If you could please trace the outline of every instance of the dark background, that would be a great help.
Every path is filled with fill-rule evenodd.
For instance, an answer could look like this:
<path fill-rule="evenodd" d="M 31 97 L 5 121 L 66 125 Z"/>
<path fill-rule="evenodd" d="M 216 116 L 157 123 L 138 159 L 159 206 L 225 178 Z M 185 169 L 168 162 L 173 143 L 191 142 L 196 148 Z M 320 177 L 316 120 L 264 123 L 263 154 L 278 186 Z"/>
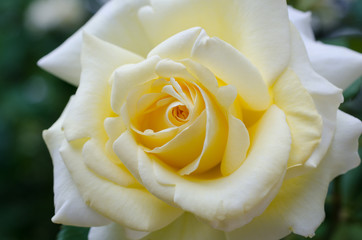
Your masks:
<path fill-rule="evenodd" d="M 49 220 L 53 216 L 52 162 L 41 136 L 42 130 L 50 127 L 54 121 L 58 118 L 69 98 L 76 91 L 74 87 L 39 69 L 36 65 L 37 60 L 57 47 L 89 18 L 101 4 L 102 0 L 47 0 L 42 2 L 52 2 L 53 5 L 42 6 L 39 0 L 0 0 L 0 240 L 55 239 L 60 227 Z M 326 220 L 318 230 L 314 239 L 346 239 L 353 240 L 362 239 L 362 168 L 361 166 L 336 179 L 331 183 L 326 203 Z M 342 45 L 362 53 L 362 0 L 295 0 L 287 2 L 302 10 L 312 10 L 314 18 L 313 25 L 318 39 L 331 44 Z M 362 93 L 361 89 L 362 77 L 344 92 L 346 102 L 340 107 L 345 111 L 362 119 Z M 305 238 L 292 235 L 285 239 L 291 240 Z M 65 5 L 75 1 L 79 5 Z M 62 1 L 63 5 L 55 5 Z"/>

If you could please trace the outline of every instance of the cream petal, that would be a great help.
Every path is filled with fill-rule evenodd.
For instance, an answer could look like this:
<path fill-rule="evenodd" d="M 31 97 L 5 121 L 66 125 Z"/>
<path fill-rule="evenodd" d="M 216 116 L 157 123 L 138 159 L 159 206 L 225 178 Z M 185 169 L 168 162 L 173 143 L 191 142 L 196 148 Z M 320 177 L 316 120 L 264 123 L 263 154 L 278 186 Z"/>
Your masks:
<path fill-rule="evenodd" d="M 202 151 L 199 157 L 180 170 L 179 173 L 182 175 L 188 175 L 192 173 L 200 173 L 205 172 L 209 170 L 219 164 L 222 157 L 227 139 L 227 128 L 226 130 L 227 123 L 225 117 L 223 113 L 205 91 L 199 88 L 204 100 L 205 104 L 206 116 L 205 139 L 204 139 Z"/>
<path fill-rule="evenodd" d="M 157 55 L 147 59 L 139 63 L 135 64 L 124 65 L 117 69 L 114 76 L 112 88 L 111 99 L 111 105 L 114 112 L 120 115 L 121 108 L 123 104 L 127 98 L 128 93 L 136 86 L 156 78 L 158 77 L 155 72 L 155 68 L 160 59 Z"/>
<path fill-rule="evenodd" d="M 356 79 L 362 75 L 362 54 L 356 52 L 344 47 L 329 45 L 315 40 L 311 26 L 311 13 L 304 13 L 290 7 L 288 8 L 291 22 L 293 23 L 301 34 L 313 67 L 317 72 L 339 88 L 345 89 L 353 83 Z"/>
<path fill-rule="evenodd" d="M 250 240 L 268 239 L 273 240 L 282 238 L 291 232 L 307 237 L 313 237 L 316 229 L 324 219 L 324 205 L 329 183 L 333 178 L 357 166 L 360 162 L 357 151 L 358 147 L 358 138 L 362 131 L 362 122 L 340 111 L 337 114 L 337 125 L 335 135 L 328 152 L 319 166 L 308 174 L 287 180 L 283 184 L 278 194 L 264 213 L 247 225 L 228 234 L 229 240 L 237 240 L 243 238 Z"/>
<path fill-rule="evenodd" d="M 315 39 L 312 27 L 312 16 L 311 12 L 302 12 L 293 8 L 294 7 L 288 6 L 288 12 L 289 18 L 290 20 L 297 29 L 302 36 L 310 39 L 313 40 Z"/>
<path fill-rule="evenodd" d="M 309 62 L 308 57 L 301 38 L 295 27 L 291 25 L 292 49 L 291 61 L 289 66 L 296 74 L 304 87 L 312 97 L 317 110 L 322 117 L 323 125 L 321 141 L 304 165 L 294 167 L 288 170 L 286 178 L 297 176 L 301 174 L 306 170 L 316 167 L 325 154 L 329 147 L 333 137 L 335 126 L 336 112 L 340 104 L 343 100 L 342 91 L 333 85 L 315 72 Z"/>
<path fill-rule="evenodd" d="M 158 231 L 148 234 L 143 240 L 153 239 L 162 240 L 170 240 L 168 239 L 177 240 L 225 240 L 227 239 L 224 232 L 214 229 L 198 220 L 191 214 L 186 213 L 181 216 L 175 221 L 166 227 Z"/>
<path fill-rule="evenodd" d="M 199 38 L 196 41 L 193 49 L 192 50 L 192 58 L 206 67 L 215 75 L 220 78 L 223 82 L 234 86 L 247 107 L 256 110 L 264 110 L 271 104 L 271 98 L 268 91 L 268 87 L 262 78 L 258 70 L 244 55 L 227 43 L 217 38 L 210 38 L 204 34 L 200 34 Z"/>
<path fill-rule="evenodd" d="M 218 89 L 218 82 L 214 74 L 208 69 L 204 66 L 197 62 L 189 59 L 185 59 L 181 61 L 185 66 L 186 66 L 188 71 L 193 75 L 194 75 L 197 80 L 198 83 L 202 85 L 198 87 L 204 88 L 211 92 L 213 96 L 214 95 L 217 95 Z"/>
<path fill-rule="evenodd" d="M 225 152 L 220 166 L 221 172 L 224 176 L 230 175 L 233 172 L 240 167 L 245 158 L 250 145 L 249 133 L 242 121 L 236 118 L 229 114 L 228 119 L 228 137 Z"/>
<path fill-rule="evenodd" d="M 180 168 L 183 167 L 191 162 L 195 159 L 201 154 L 204 143 L 206 133 L 206 112 L 203 112 L 190 126 L 186 128 L 177 135 L 171 140 L 164 145 L 160 147 L 155 148 L 147 152 L 154 154 L 172 166 Z M 187 151 L 184 150 L 187 149 Z"/>
<path fill-rule="evenodd" d="M 288 163 L 288 167 L 292 167 L 299 164 L 304 164 L 312 154 L 314 150 L 320 142 L 320 140 L 322 133 L 322 119 L 316 108 L 312 98 L 300 82 L 299 78 L 289 67 L 276 82 L 273 87 L 274 101 L 276 105 L 282 109 L 286 115 L 287 121 L 291 131 L 292 137 L 292 143 L 290 157 Z"/>
<path fill-rule="evenodd" d="M 161 199 L 171 204 L 175 204 L 181 208 L 194 214 L 218 229 L 229 231 L 248 223 L 252 219 L 262 213 L 276 195 L 283 180 L 289 155 L 291 139 L 289 129 L 282 111 L 273 105 L 267 112 L 257 126 L 253 135 L 251 149 L 246 160 L 236 171 L 228 176 L 212 180 L 203 180 L 192 177 L 181 177 L 171 169 L 161 164 L 152 157 L 140 152 L 138 156 L 138 171 L 143 181 L 144 186 L 152 193 Z"/>
<path fill-rule="evenodd" d="M 90 228 L 90 230 L 88 234 L 88 240 L 137 240 L 141 239 L 150 233 L 147 232 L 137 231 L 129 229 L 115 223 L 111 223 L 111 224 L 105 226 L 99 227 L 94 227 Z"/>
<path fill-rule="evenodd" d="M 271 86 L 278 76 L 282 73 L 289 62 L 290 54 L 290 39 L 289 24 L 287 10 L 287 5 L 285 1 L 277 0 L 271 0 L 267 2 L 263 1 L 252 1 L 244 0 L 240 1 L 233 1 L 238 6 L 231 6 L 235 8 L 228 13 L 230 17 L 233 15 L 229 13 L 235 12 L 235 16 L 228 18 L 234 28 L 230 30 L 241 38 L 234 46 L 253 63 L 260 71 L 265 81 Z M 268 7 L 264 7 L 266 3 Z"/>
<path fill-rule="evenodd" d="M 84 42 L 82 52 L 82 73 L 80 85 L 76 94 L 75 100 L 63 124 L 65 131 L 66 139 L 71 140 L 87 137 L 93 137 L 106 140 L 108 138 L 103 128 L 103 122 L 112 112 L 109 102 L 110 100 L 110 86 L 108 82 L 114 70 L 119 66 L 128 63 L 135 63 L 141 61 L 142 58 L 130 52 L 96 38 L 88 34 L 84 34 Z"/>
<path fill-rule="evenodd" d="M 172 140 L 178 133 L 180 128 L 176 127 L 172 127 L 174 128 L 168 128 L 158 132 L 148 131 L 147 130 L 143 132 L 137 130 L 133 128 L 130 128 L 139 135 L 140 141 L 144 146 L 150 149 L 153 149 L 161 146 Z"/>
<path fill-rule="evenodd" d="M 195 27 L 180 32 L 168 38 L 162 42 L 154 48 L 149 52 L 148 57 L 156 55 L 160 56 L 161 58 L 177 60 L 185 59 L 190 57 L 192 49 L 196 40 L 200 34 L 205 31 L 199 27 Z"/>
<path fill-rule="evenodd" d="M 315 42 L 307 39 L 303 42 L 305 42 L 306 48 L 313 67 L 316 71 L 328 80 L 335 85 L 340 88 L 345 89 L 353 83 L 356 79 L 362 75 L 362 54 L 356 52 L 344 47 L 328 45 L 320 42 Z"/>
<path fill-rule="evenodd" d="M 69 172 L 64 163 L 59 151 L 60 146 L 64 139 L 64 132 L 60 129 L 65 116 L 69 109 L 69 105 L 72 103 L 74 98 L 71 99 L 60 118 L 54 123 L 52 127 L 43 132 L 43 136 L 53 160 L 54 172 L 54 196 L 55 214 L 51 220 L 55 223 L 79 226 L 99 226 L 107 224 L 111 221 L 100 215 L 85 204 Z"/>
<path fill-rule="evenodd" d="M 237 91 L 234 86 L 230 85 L 226 85 L 219 88 L 215 96 L 215 97 L 220 105 L 222 107 L 227 110 L 233 104 L 237 97 Z"/>
<path fill-rule="evenodd" d="M 82 40 L 82 32 L 85 31 L 102 39 L 142 56 L 146 56 L 151 47 L 149 42 L 146 37 L 142 26 L 137 18 L 137 12 L 140 7 L 148 3 L 148 0 L 116 0 L 114 1 L 110 1 L 106 4 L 80 29 L 55 50 L 41 59 L 38 63 L 39 66 L 53 74 L 74 85 L 78 85 L 80 77 L 81 71 L 80 57 Z"/>
<path fill-rule="evenodd" d="M 181 210 L 170 206 L 158 199 L 142 188 L 131 188 L 118 185 L 97 175 L 88 169 L 83 160 L 82 151 L 83 145 L 82 141 L 74 141 L 71 143 L 64 141 L 60 149 L 60 153 L 83 199 L 90 207 L 115 222 L 123 226 L 140 231 L 154 231 L 164 227 L 177 218 L 182 212 Z"/>
<path fill-rule="evenodd" d="M 288 64 L 289 56 L 289 31 L 287 11 L 287 6 L 285 1 L 275 0 L 268 1 L 268 8 L 265 8 L 264 2 L 243 0 L 241 1 L 230 0 L 226 1 L 212 0 L 174 0 L 170 1 L 158 0 L 151 0 L 149 6 L 145 6 L 140 9 L 138 13 L 139 18 L 143 25 L 149 39 L 156 45 L 175 34 L 184 30 L 195 27 L 203 27 L 210 36 L 215 36 L 231 44 L 243 53 L 254 64 L 260 69 L 264 79 L 268 82 L 272 83 Z M 280 42 L 284 44 L 275 44 Z"/>
<path fill-rule="evenodd" d="M 152 42 L 154 46 L 160 43 L 166 39 L 178 33 L 190 28 L 197 27 L 205 28 L 212 35 L 223 35 L 228 32 L 221 28 L 224 26 L 221 22 L 226 11 L 225 6 L 226 4 L 221 1 L 209 0 L 192 0 L 194 1 L 186 0 L 173 0 L 169 1 L 159 0 L 151 0 L 149 6 L 141 7 L 138 13 L 139 18 L 146 32 L 148 37 Z M 195 28 L 195 32 L 199 31 Z"/>
<path fill-rule="evenodd" d="M 173 61 L 169 59 L 162 59 L 157 65 L 155 70 L 157 75 L 164 78 L 180 78 L 187 81 L 194 82 L 196 79 L 189 73 L 184 65 L 180 63 Z"/>
<path fill-rule="evenodd" d="M 99 176 L 100 176 L 121 186 L 134 188 L 143 186 L 131 175 L 118 158 L 111 160 L 110 159 L 114 155 L 107 154 L 103 151 L 103 147 L 101 143 L 93 139 L 91 139 L 85 143 L 83 147 L 82 154 L 85 165 L 92 171 Z M 116 161 L 120 162 L 117 164 L 115 164 Z"/>

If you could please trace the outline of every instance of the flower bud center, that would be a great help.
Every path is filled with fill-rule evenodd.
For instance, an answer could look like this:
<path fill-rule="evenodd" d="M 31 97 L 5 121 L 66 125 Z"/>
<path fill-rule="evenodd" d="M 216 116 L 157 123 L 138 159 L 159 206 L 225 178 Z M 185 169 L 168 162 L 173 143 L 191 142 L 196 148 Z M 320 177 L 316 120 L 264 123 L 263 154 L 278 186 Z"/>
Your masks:
<path fill-rule="evenodd" d="M 189 111 L 185 105 L 179 105 L 175 107 L 172 110 L 172 115 L 177 121 L 182 122 L 186 121 L 187 118 L 189 114 Z"/>

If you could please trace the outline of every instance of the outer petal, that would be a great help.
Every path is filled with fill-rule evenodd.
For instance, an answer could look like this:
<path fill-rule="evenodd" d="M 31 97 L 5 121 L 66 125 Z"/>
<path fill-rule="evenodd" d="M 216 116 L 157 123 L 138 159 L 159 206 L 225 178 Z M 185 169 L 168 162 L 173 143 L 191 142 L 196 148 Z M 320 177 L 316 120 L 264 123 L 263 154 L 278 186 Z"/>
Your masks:
<path fill-rule="evenodd" d="M 323 125 L 321 141 L 304 165 L 298 166 L 288 169 L 287 178 L 302 174 L 304 170 L 317 167 L 319 163 L 325 154 L 332 140 L 336 121 L 336 112 L 340 104 L 343 100 L 342 91 L 333 85 L 324 78 L 317 74 L 312 68 L 309 62 L 302 40 L 294 26 L 291 26 L 291 33 L 292 45 L 291 47 L 292 53 L 289 67 L 295 72 L 304 87 L 312 97 L 317 110 L 322 117 Z"/>
<path fill-rule="evenodd" d="M 282 109 L 286 115 L 287 121 L 291 131 L 292 137 L 292 141 L 290 157 L 288 162 L 288 166 L 300 165 L 306 162 L 320 142 L 322 131 L 322 119 L 316 109 L 313 99 L 300 82 L 297 75 L 292 70 L 288 68 L 276 82 L 273 87 L 274 99 L 276 105 Z"/>
<path fill-rule="evenodd" d="M 168 239 L 177 240 L 227 240 L 224 232 L 214 229 L 198 220 L 191 214 L 185 213 L 175 221 L 166 227 L 158 231 L 152 233 L 141 239 L 144 240 L 170 240 Z"/>
<path fill-rule="evenodd" d="M 308 237 L 312 237 L 316 229 L 324 219 L 324 203 L 328 188 L 329 182 L 335 177 L 357 166 L 360 161 L 357 151 L 358 145 L 358 139 L 362 130 L 362 125 L 360 121 L 351 116 L 339 111 L 337 115 L 337 125 L 335 135 L 328 152 L 320 165 L 314 170 L 305 175 L 290 179 L 284 182 L 277 196 L 262 215 L 256 218 L 249 224 L 228 234 L 230 240 L 237 240 L 241 237 L 250 240 L 268 239 L 272 240 L 282 238 L 291 232 Z"/>
<path fill-rule="evenodd" d="M 313 67 L 316 71 L 335 85 L 343 89 L 347 88 L 355 80 L 362 75 L 362 54 L 356 52 L 344 47 L 329 45 L 314 40 L 314 38 L 311 26 L 311 14 L 301 12 L 290 7 L 289 10 L 289 16 L 291 21 L 298 29 L 302 36 L 310 59 Z"/>
<path fill-rule="evenodd" d="M 204 28 L 211 36 L 215 36 L 229 43 L 241 51 L 255 65 L 260 69 L 265 80 L 271 82 L 281 73 L 288 62 L 289 58 L 289 35 L 287 9 L 285 1 L 279 0 L 257 1 L 239 0 L 173 0 L 169 1 L 161 0 L 152 0 L 149 6 L 142 7 L 138 14 L 150 40 L 156 45 L 171 36 L 186 29 L 198 26 Z M 284 44 L 275 44 L 282 41 Z M 269 8 L 264 8 L 266 3 Z"/>
<path fill-rule="evenodd" d="M 167 225 L 179 216 L 183 212 L 179 209 L 173 208 L 155 197 L 142 188 L 132 188 L 119 185 L 98 176 L 88 169 L 84 162 L 82 154 L 82 140 L 69 143 L 64 140 L 59 151 L 75 183 L 84 200 L 87 204 L 118 224 L 143 231 L 155 231 Z"/>
<path fill-rule="evenodd" d="M 41 59 L 38 63 L 39 66 L 53 74 L 74 85 L 78 85 L 81 71 L 80 60 L 80 56 L 83 30 L 100 38 L 108 42 L 112 43 L 137 54 L 145 56 L 151 47 L 144 33 L 142 26 L 140 26 L 136 13 L 139 7 L 148 3 L 148 0 L 113 0 L 104 5 L 100 11 L 82 28 L 78 31 L 55 50 Z"/>
<path fill-rule="evenodd" d="M 43 137 L 47 145 L 52 157 L 54 168 L 54 194 L 55 214 L 52 220 L 54 222 L 68 225 L 85 226 L 98 226 L 107 224 L 111 221 L 97 213 L 86 205 L 83 200 L 74 183 L 68 170 L 64 164 L 62 157 L 60 156 L 59 149 L 64 138 L 64 132 L 60 129 L 65 116 L 69 109 L 69 102 L 68 105 L 59 119 L 54 124 L 51 128 L 43 132 Z M 72 102 L 71 98 L 70 102 Z"/>
<path fill-rule="evenodd" d="M 356 79 L 362 75 L 362 54 L 356 52 L 344 47 L 328 45 L 320 42 L 316 42 L 306 39 L 305 44 L 313 67 L 316 71 L 335 85 L 343 89 L 345 89 L 353 83 Z"/>
<path fill-rule="evenodd" d="M 147 240 L 206 240 L 226 240 L 225 232 L 214 229 L 198 220 L 193 215 L 189 213 L 185 213 L 173 222 L 164 228 L 154 232 L 150 233 L 146 232 L 132 231 L 114 223 L 110 224 L 106 226 L 98 227 L 92 227 L 88 235 L 88 240 L 121 240 L 119 239 L 128 240 L 140 240 L 138 239 Z"/>
<path fill-rule="evenodd" d="M 89 232 L 88 235 L 88 240 L 138 240 L 142 238 L 146 235 L 150 233 L 144 232 L 131 230 L 115 223 L 108 224 L 110 225 L 99 227 L 92 227 Z"/>
<path fill-rule="evenodd" d="M 142 57 L 99 39 L 89 34 L 84 34 L 84 39 L 82 53 L 82 73 L 80 86 L 77 91 L 75 100 L 70 109 L 70 112 L 67 116 L 64 122 L 64 127 L 67 140 L 72 140 L 85 137 L 94 137 L 98 139 L 108 139 L 103 127 L 105 118 L 110 117 L 112 113 L 110 102 L 110 86 L 109 81 L 113 72 L 118 66 L 129 63 L 135 63 L 141 61 Z"/>

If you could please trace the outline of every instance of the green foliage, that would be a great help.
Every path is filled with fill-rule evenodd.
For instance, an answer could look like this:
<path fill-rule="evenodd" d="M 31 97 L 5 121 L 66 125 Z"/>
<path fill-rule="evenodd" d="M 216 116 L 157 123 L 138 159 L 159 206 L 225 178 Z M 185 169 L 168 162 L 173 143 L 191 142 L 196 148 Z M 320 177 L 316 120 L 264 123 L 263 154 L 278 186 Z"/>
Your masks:
<path fill-rule="evenodd" d="M 88 232 L 89 232 L 89 228 L 82 227 L 78 227 L 70 226 L 63 225 L 57 237 L 57 240 L 87 240 Z"/>

